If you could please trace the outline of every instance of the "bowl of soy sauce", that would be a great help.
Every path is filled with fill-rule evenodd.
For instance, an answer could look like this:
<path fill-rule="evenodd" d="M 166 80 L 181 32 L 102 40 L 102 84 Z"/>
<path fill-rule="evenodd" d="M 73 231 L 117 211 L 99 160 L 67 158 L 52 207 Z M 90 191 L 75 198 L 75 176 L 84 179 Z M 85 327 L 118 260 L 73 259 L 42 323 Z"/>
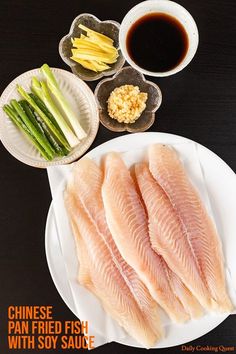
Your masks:
<path fill-rule="evenodd" d="M 146 75 L 159 77 L 172 75 L 180 71 L 188 65 L 196 53 L 199 41 L 199 36 L 197 26 L 191 14 L 182 6 L 172 1 L 166 0 L 148 0 L 138 4 L 129 11 L 124 18 L 121 24 L 119 38 L 121 50 L 127 62 L 133 67 Z"/>

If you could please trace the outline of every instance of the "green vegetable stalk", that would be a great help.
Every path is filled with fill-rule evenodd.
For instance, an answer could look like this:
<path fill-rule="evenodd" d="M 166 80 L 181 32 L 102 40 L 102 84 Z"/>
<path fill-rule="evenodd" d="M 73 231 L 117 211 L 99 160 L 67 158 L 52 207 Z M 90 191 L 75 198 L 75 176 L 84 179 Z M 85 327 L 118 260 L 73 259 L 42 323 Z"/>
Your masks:
<path fill-rule="evenodd" d="M 30 105 L 34 110 L 43 120 L 46 124 L 50 130 L 58 140 L 66 149 L 70 150 L 70 146 L 65 138 L 55 126 L 45 113 L 42 111 L 36 103 L 25 90 L 21 86 L 17 85 L 17 89 L 20 94 Z"/>
<path fill-rule="evenodd" d="M 84 130 L 81 126 L 79 122 L 79 118 L 77 114 L 73 111 L 69 103 L 66 99 L 61 91 L 59 86 L 50 68 L 47 64 L 44 64 L 41 68 L 41 70 L 46 80 L 48 88 L 53 94 L 57 100 L 64 112 L 75 133 L 80 140 L 81 140 L 87 136 L 87 135 Z"/>
<path fill-rule="evenodd" d="M 68 154 L 68 152 L 66 149 L 61 147 L 54 138 L 44 121 L 32 110 L 27 101 L 23 100 L 19 102 L 22 107 L 27 115 L 38 130 L 40 132 L 45 135 L 46 138 L 51 145 L 54 150 L 55 153 L 60 156 L 64 156 Z"/>
<path fill-rule="evenodd" d="M 47 160 L 51 160 L 52 159 L 38 142 L 30 132 L 30 131 L 21 119 L 16 112 L 12 107 L 8 105 L 4 105 L 3 108 L 4 111 L 12 121 L 28 138 L 31 142 L 45 159 Z"/>
<path fill-rule="evenodd" d="M 38 123 L 41 127 L 43 129 L 44 133 L 56 152 L 58 156 L 65 156 L 67 155 L 69 151 L 64 147 L 60 146 L 54 138 L 44 121 L 43 121 L 37 113 L 34 113 Z"/>
<path fill-rule="evenodd" d="M 36 118 L 30 106 L 26 100 L 22 100 L 18 102 L 20 104 L 22 108 L 25 112 L 28 117 L 34 125 L 37 130 L 41 133 L 44 134 L 44 132 L 42 128 L 36 119 Z"/>
<path fill-rule="evenodd" d="M 35 77 L 32 81 L 32 89 L 38 96 L 43 102 L 47 108 L 49 110 L 56 120 L 62 131 L 69 143 L 71 147 L 78 145 L 79 141 L 78 139 L 71 129 L 67 123 L 59 110 L 52 99 L 50 95 L 50 93 L 46 83 L 44 82 L 39 82 Z"/>
<path fill-rule="evenodd" d="M 29 95 L 35 102 L 38 106 L 51 121 L 59 131 L 62 135 L 63 137 L 64 135 L 59 126 L 56 120 L 51 113 L 47 108 L 43 102 L 37 95 L 33 93 L 29 93 Z M 37 81 L 37 78 L 33 77 L 32 79 L 32 83 L 36 78 Z M 32 86 L 32 91 L 34 91 L 33 87 Z"/>
<path fill-rule="evenodd" d="M 31 121 L 25 112 L 22 108 L 20 104 L 14 99 L 13 98 L 10 102 L 12 107 L 13 107 L 32 135 L 44 149 L 50 158 L 53 158 L 55 154 L 54 150 L 53 149 L 43 133 L 39 131 Z"/>

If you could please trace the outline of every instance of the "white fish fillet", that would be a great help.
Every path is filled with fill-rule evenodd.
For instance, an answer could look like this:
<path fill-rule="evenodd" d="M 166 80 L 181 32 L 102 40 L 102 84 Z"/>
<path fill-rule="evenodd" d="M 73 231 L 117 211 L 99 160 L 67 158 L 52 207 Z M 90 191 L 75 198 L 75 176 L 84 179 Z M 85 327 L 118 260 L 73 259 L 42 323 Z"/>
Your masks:
<path fill-rule="evenodd" d="M 204 305 L 210 303 L 210 298 L 207 290 L 199 274 L 197 266 L 191 252 L 191 249 L 184 234 L 178 217 L 167 196 L 163 190 L 158 184 L 149 171 L 147 164 L 143 163 L 135 164 L 135 176 L 147 211 L 149 224 L 149 235 L 153 249 L 164 258 L 170 268 L 172 269 L 199 300 Z M 191 296 L 188 310 L 191 314 L 191 317 L 195 318 L 202 315 L 202 308 L 194 297 Z"/>
<path fill-rule="evenodd" d="M 153 176 L 165 192 L 169 199 L 178 216 L 185 234 L 186 239 L 191 249 L 193 258 L 198 267 L 199 273 L 207 288 L 211 297 L 211 308 L 218 311 L 227 312 L 232 310 L 232 305 L 226 290 L 222 246 L 215 227 L 206 210 L 197 192 L 189 180 L 186 174 L 182 164 L 179 159 L 176 152 L 171 148 L 164 145 L 158 144 L 149 147 L 149 168 Z"/>
<path fill-rule="evenodd" d="M 179 322 L 185 321 L 190 318 L 176 294 L 174 287 L 174 283 L 170 281 L 172 272 L 167 265 L 162 257 L 158 256 L 154 251 L 151 246 L 148 230 L 147 217 L 133 181 L 127 168 L 118 154 L 114 153 L 109 153 L 105 158 L 104 164 L 105 172 L 104 180 L 102 190 L 103 200 L 105 208 L 107 223 L 118 248 L 122 256 L 135 270 L 148 288 L 152 296 L 163 308 L 174 321 Z"/>
<path fill-rule="evenodd" d="M 79 281 L 99 298 L 105 310 L 132 336 L 143 345 L 148 348 L 154 345 L 157 340 L 162 337 L 162 331 L 155 303 L 145 287 L 130 268 L 126 267 L 125 262 L 118 263 L 119 254 L 115 250 L 115 246 L 110 238 L 104 217 L 103 206 L 100 204 L 102 200 L 99 194 L 101 195 L 101 172 L 97 166 L 91 161 L 87 160 L 82 160 L 76 164 L 74 172 L 74 180 L 70 181 L 65 194 L 65 202 L 77 242 L 80 266 L 79 271 Z M 154 323 L 150 323 L 153 319 Z"/>
<path fill-rule="evenodd" d="M 96 163 L 89 159 L 83 159 L 74 165 L 74 182 L 78 187 L 77 192 L 88 214 L 97 226 L 98 231 L 106 244 L 111 254 L 113 260 L 134 297 L 134 298 L 143 314 L 147 323 L 149 323 L 157 337 L 158 340 L 163 334 L 163 330 L 162 330 L 159 317 L 157 304 L 151 296 L 148 290 L 132 267 L 129 266 L 122 257 L 113 239 L 107 224 L 101 192 L 103 177 L 102 171 L 96 164 Z"/>

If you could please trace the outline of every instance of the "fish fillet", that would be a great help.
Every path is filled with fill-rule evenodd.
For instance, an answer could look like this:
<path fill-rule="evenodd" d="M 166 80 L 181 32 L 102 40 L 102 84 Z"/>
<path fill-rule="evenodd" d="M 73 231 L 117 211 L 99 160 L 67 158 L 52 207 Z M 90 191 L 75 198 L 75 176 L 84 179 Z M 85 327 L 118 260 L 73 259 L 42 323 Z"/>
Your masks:
<path fill-rule="evenodd" d="M 148 216 L 149 226 L 149 235 L 153 249 L 164 258 L 170 268 L 172 269 L 199 300 L 203 305 L 207 304 L 208 307 L 210 303 L 210 297 L 206 288 L 199 274 L 197 266 L 191 252 L 191 249 L 184 235 L 179 219 L 166 194 L 153 177 L 150 172 L 147 164 L 143 163 L 135 164 L 135 174 L 136 178 L 142 198 L 145 204 Z M 190 296 L 189 298 L 190 302 L 189 311 L 193 318 L 198 317 L 202 315 L 202 308 L 194 297 Z"/>
<path fill-rule="evenodd" d="M 215 227 L 206 210 L 197 192 L 189 180 L 186 174 L 183 166 L 178 157 L 176 152 L 171 148 L 164 145 L 159 144 L 149 147 L 149 168 L 153 176 L 167 195 L 180 220 L 184 233 L 192 252 L 192 255 L 198 267 L 199 273 L 207 288 L 211 297 L 211 309 L 223 312 L 227 312 L 232 310 L 232 304 L 227 294 L 225 280 L 222 246 Z"/>
<path fill-rule="evenodd" d="M 143 313 L 137 303 L 134 297 L 113 257 L 108 246 L 100 232 L 97 223 L 94 219 L 84 203 L 84 201 L 88 196 L 86 188 L 84 188 L 83 180 L 78 179 L 76 182 L 72 179 L 69 183 L 65 192 L 65 203 L 76 240 L 79 257 L 79 278 L 80 284 L 84 286 L 99 298 L 105 310 L 133 337 L 140 343 L 148 348 L 154 345 L 156 341 L 160 338 L 153 330 L 151 325 L 147 321 Z M 93 200 L 95 203 L 98 195 L 92 195 Z M 86 170 L 86 175 L 90 174 L 90 170 Z"/>
<path fill-rule="evenodd" d="M 157 304 L 151 296 L 148 290 L 132 267 L 129 266 L 122 257 L 113 239 L 107 224 L 101 192 L 103 177 L 102 171 L 96 164 L 96 163 L 89 159 L 83 159 L 76 163 L 73 171 L 74 177 L 74 182 L 81 201 L 86 209 L 87 213 L 96 225 L 99 233 L 110 252 L 113 261 L 116 265 L 132 294 L 138 306 L 143 313 L 146 323 L 149 323 L 158 339 L 163 335 L 163 331 L 161 327 Z"/>
<path fill-rule="evenodd" d="M 119 155 L 115 153 L 110 153 L 105 157 L 104 164 L 105 175 L 102 190 L 103 200 L 105 208 L 107 223 L 118 248 L 122 256 L 134 269 L 148 288 L 152 296 L 163 308 L 175 322 L 181 322 L 186 321 L 189 317 L 178 297 L 172 283 L 170 282 L 170 278 L 171 271 L 163 259 L 158 255 L 152 249 L 148 233 L 148 227 L 146 214 L 129 172 Z"/>

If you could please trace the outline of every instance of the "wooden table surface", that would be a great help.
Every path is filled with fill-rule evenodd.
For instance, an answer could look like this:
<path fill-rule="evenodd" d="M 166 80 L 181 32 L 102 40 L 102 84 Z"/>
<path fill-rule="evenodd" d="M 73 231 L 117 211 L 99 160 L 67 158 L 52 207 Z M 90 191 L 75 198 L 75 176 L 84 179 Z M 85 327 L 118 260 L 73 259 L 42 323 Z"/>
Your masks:
<path fill-rule="evenodd" d="M 179 0 L 179 3 L 186 7 L 196 20 L 200 35 L 200 44 L 197 54 L 191 64 L 179 74 L 170 77 L 152 80 L 160 85 L 163 95 L 163 102 L 151 131 L 167 132 L 184 136 L 201 143 L 219 155 L 236 171 L 236 21 L 236 0 Z M 0 145 L 0 287 L 0 353 L 10 353 L 7 344 L 7 306 L 12 305 L 53 305 L 55 319 L 64 320 L 71 320 L 75 318 L 58 294 L 50 276 L 45 256 L 44 241 L 45 222 L 51 198 L 46 171 L 32 168 L 17 161 Z M 62 61 L 58 53 L 58 43 L 61 37 L 68 32 L 72 20 L 79 14 L 85 12 L 92 13 L 101 19 L 114 19 L 120 22 L 128 10 L 139 1 L 131 0 L 110 1 L 106 0 L 71 0 L 67 1 L 43 0 L 1 0 L 0 5 L 0 93 L 4 90 L 7 84 L 17 76 L 28 70 L 39 67 L 45 62 L 54 67 L 69 69 Z M 236 316 L 231 316 L 215 330 L 191 343 L 194 346 L 236 346 Z M 145 349 L 134 349 L 114 343 L 110 343 L 95 350 L 96 354 L 117 353 L 144 353 Z M 119 135 L 100 127 L 98 134 L 91 148 Z M 162 353 L 181 353 L 181 346 L 158 351 Z M 28 350 L 27 353 L 35 353 L 35 350 Z M 92 89 L 97 83 L 90 83 Z"/>

